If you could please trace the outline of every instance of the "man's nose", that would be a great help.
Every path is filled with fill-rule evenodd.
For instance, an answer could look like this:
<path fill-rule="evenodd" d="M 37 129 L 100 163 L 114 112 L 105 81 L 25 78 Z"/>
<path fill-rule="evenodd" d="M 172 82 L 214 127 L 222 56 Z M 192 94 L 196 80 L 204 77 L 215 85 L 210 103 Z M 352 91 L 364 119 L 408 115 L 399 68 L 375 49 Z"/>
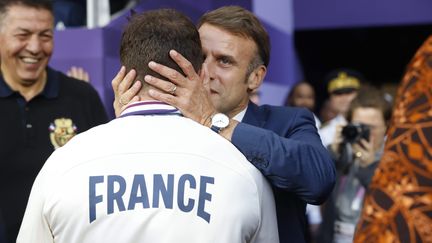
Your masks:
<path fill-rule="evenodd" d="M 28 51 L 35 55 L 38 54 L 41 50 L 41 46 L 42 44 L 40 39 L 36 36 L 32 36 L 28 41 L 26 48 Z"/>
<path fill-rule="evenodd" d="M 215 67 L 214 62 L 212 65 L 212 62 L 210 60 L 206 59 L 203 64 L 203 66 L 207 68 L 207 70 L 209 77 L 210 80 L 214 80 L 215 74 L 214 69 L 214 65 Z"/>

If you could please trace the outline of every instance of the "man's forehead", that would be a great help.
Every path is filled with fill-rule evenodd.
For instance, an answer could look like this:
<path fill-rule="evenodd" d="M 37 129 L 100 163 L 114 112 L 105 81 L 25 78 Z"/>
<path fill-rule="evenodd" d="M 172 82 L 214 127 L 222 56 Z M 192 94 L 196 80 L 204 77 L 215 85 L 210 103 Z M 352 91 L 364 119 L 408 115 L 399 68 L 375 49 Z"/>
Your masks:
<path fill-rule="evenodd" d="M 222 34 L 222 37 L 232 38 L 247 39 L 251 39 L 246 36 L 239 33 L 233 32 L 232 30 L 222 27 L 224 26 L 215 25 L 207 23 L 205 23 L 199 27 L 198 30 L 200 34 L 200 36 L 202 35 L 206 35 L 212 32 L 217 32 L 220 34 Z"/>
<path fill-rule="evenodd" d="M 233 33 L 224 29 L 221 27 L 209 24 L 203 24 L 199 29 L 200 38 L 205 50 L 208 46 L 208 45 L 213 47 L 217 46 L 222 53 L 224 49 L 227 54 L 235 50 L 239 50 L 245 48 L 248 50 L 248 53 L 254 53 L 253 50 L 257 48 L 255 42 L 251 39 L 238 34 Z"/>
<path fill-rule="evenodd" d="M 360 121 L 365 124 L 370 125 L 377 125 L 385 123 L 385 120 L 382 112 L 379 108 L 371 107 L 358 107 L 353 110 L 352 119 L 356 121 Z"/>

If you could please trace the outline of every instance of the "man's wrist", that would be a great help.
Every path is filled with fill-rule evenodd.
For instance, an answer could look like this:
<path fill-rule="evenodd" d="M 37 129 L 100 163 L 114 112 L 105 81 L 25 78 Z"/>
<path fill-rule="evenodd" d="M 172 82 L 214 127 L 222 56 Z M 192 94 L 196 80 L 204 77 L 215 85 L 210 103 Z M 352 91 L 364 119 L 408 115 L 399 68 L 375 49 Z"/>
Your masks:
<path fill-rule="evenodd" d="M 239 123 L 239 122 L 235 120 L 230 118 L 229 125 L 218 134 L 220 135 L 226 139 L 231 142 L 232 136 L 234 131 L 236 127 Z"/>
<path fill-rule="evenodd" d="M 239 122 L 231 118 L 229 118 L 229 122 L 228 126 L 221 130 L 219 134 L 220 135 L 225 138 L 229 141 L 231 141 L 232 134 L 234 130 L 238 123 Z M 203 117 L 201 124 L 209 128 L 213 127 L 212 126 L 212 117 L 219 112 L 216 111 L 214 111 L 210 113 L 201 117 Z"/>
<path fill-rule="evenodd" d="M 210 129 L 219 134 L 222 131 L 227 127 L 229 126 L 230 120 L 228 116 L 222 113 L 217 113 L 211 116 L 211 124 Z"/>
<path fill-rule="evenodd" d="M 214 111 L 209 113 L 205 115 L 204 115 L 201 123 L 202 125 L 210 128 L 212 124 L 211 122 L 213 115 L 217 113 L 218 112 Z"/>

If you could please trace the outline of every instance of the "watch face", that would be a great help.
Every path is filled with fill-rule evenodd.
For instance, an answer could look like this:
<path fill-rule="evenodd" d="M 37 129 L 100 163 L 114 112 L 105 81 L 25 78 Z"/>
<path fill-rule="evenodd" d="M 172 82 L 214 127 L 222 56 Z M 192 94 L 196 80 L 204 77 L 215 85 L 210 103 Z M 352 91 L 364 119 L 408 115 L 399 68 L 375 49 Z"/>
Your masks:
<path fill-rule="evenodd" d="M 225 115 L 221 113 L 218 113 L 214 115 L 212 119 L 212 125 L 220 128 L 224 128 L 228 126 L 229 122 L 229 118 Z"/>

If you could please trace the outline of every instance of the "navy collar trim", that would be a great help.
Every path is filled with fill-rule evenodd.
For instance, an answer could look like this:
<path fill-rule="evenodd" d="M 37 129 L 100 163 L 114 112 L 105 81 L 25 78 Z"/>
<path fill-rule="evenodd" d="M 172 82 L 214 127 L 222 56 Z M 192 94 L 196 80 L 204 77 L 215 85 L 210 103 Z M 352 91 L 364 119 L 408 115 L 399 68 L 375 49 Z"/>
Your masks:
<path fill-rule="evenodd" d="M 10 96 L 14 93 L 14 91 L 10 89 L 10 88 L 5 81 L 2 75 L 0 77 L 0 97 L 4 98 Z"/>
<path fill-rule="evenodd" d="M 57 98 L 59 94 L 60 86 L 60 76 L 59 72 L 52 69 L 48 67 L 47 70 L 47 82 L 42 93 L 46 98 Z"/>
<path fill-rule="evenodd" d="M 46 72 L 47 70 L 47 81 L 43 90 L 42 89 L 41 95 L 45 96 L 47 98 L 55 98 L 58 96 L 60 85 L 58 74 L 57 72 L 52 69 L 48 67 L 47 66 Z M 2 75 L 0 75 L 0 97 L 8 97 L 15 93 L 9 86 L 4 79 Z"/>

